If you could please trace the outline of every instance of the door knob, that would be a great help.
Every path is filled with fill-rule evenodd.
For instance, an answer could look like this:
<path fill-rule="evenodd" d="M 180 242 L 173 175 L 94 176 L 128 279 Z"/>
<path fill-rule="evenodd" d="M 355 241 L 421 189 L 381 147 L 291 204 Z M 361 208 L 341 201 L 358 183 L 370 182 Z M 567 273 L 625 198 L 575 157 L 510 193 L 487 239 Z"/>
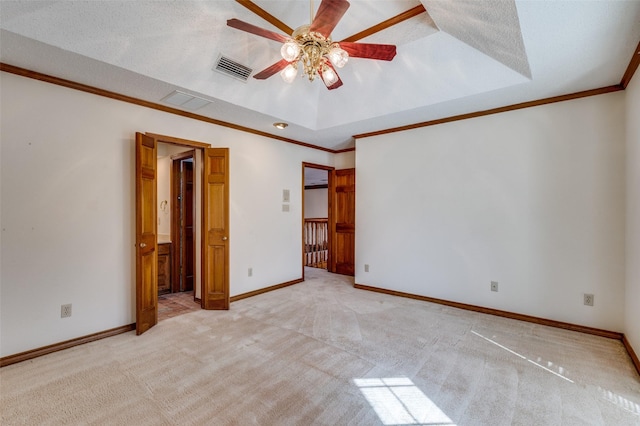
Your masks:
<path fill-rule="evenodd" d="M 144 243 L 140 243 L 140 247 L 143 248 L 147 247 L 146 246 L 146 244 Z"/>
<path fill-rule="evenodd" d="M 222 238 L 223 241 L 227 241 L 229 239 L 225 236 L 223 237 Z"/>

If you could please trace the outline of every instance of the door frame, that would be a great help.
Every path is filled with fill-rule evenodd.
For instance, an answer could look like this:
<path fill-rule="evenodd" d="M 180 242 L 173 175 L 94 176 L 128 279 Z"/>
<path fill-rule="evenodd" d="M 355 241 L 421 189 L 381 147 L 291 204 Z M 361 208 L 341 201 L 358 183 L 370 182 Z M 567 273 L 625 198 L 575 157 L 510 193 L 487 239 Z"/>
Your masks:
<path fill-rule="evenodd" d="M 304 236 L 305 218 L 305 168 L 310 168 L 324 170 L 328 172 L 327 216 L 328 220 L 327 252 L 328 256 L 327 261 L 327 265 L 330 265 L 333 254 L 333 246 L 332 242 L 333 238 L 333 230 L 335 227 L 335 223 L 333 220 L 332 194 L 334 190 L 334 179 L 335 167 L 306 162 L 302 162 L 302 198 L 301 218 L 302 240 L 302 253 L 301 257 L 302 279 L 305 279 L 304 269 L 305 259 L 305 240 Z"/>

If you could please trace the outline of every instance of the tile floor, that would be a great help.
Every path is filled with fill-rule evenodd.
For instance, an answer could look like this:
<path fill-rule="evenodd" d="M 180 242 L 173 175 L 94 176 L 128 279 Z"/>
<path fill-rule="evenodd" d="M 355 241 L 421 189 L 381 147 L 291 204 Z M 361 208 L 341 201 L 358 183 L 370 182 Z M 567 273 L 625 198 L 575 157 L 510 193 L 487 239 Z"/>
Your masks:
<path fill-rule="evenodd" d="M 201 308 L 200 301 L 194 301 L 194 294 L 192 290 L 187 292 L 171 293 L 158 296 L 158 321 L 177 316 L 190 312 L 200 310 Z"/>

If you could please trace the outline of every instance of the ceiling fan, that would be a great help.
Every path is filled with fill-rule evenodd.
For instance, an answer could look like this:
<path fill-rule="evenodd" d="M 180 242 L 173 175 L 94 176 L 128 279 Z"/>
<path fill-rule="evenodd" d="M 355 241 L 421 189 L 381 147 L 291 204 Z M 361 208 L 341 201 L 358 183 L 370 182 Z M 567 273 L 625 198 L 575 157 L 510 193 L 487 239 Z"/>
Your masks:
<path fill-rule="evenodd" d="M 298 66 L 302 63 L 302 72 L 312 82 L 318 75 L 330 91 L 343 85 L 335 69 L 342 68 L 347 62 L 349 57 L 355 57 L 391 61 L 396 54 L 396 45 L 383 44 L 355 43 L 360 39 L 425 11 L 422 5 L 417 6 L 410 10 L 339 42 L 331 41 L 331 33 L 350 6 L 347 0 L 322 0 L 315 17 L 313 17 L 313 6 L 311 2 L 311 24 L 301 26 L 294 30 L 249 0 L 235 0 L 239 3 L 286 33 L 286 36 L 245 22 L 234 18 L 227 21 L 227 26 L 283 43 L 281 50 L 282 59 L 253 76 L 257 79 L 266 79 L 279 72 L 286 82 L 292 82 L 298 74 Z"/>

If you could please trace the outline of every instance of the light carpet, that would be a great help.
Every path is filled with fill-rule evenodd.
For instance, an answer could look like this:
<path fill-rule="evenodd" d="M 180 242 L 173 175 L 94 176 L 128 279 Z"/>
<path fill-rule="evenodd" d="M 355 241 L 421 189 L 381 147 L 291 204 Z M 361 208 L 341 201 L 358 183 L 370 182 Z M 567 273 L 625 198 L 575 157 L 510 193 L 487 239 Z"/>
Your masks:
<path fill-rule="evenodd" d="M 200 311 L 165 320 L 140 337 L 131 332 L 2 368 L 0 372 L 1 425 L 77 425 L 81 424 L 146 425 L 386 425 L 398 424 L 455 425 L 640 425 L 640 378 L 619 341 L 451 308 L 430 303 L 354 289 L 351 278 L 307 268 L 306 282 L 232 303 L 230 311 Z"/>

